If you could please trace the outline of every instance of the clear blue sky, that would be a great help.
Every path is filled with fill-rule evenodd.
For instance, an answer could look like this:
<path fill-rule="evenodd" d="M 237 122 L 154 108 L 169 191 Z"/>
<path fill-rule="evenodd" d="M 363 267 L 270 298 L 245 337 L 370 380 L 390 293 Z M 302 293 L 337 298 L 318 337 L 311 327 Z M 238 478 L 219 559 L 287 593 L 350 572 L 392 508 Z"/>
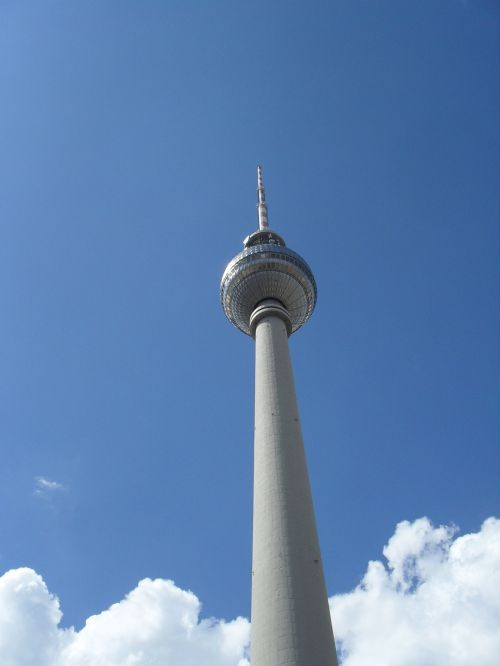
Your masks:
<path fill-rule="evenodd" d="M 319 300 L 313 319 L 291 341 L 303 425 L 330 595 L 352 589 L 400 520 L 427 516 L 436 523 L 456 523 L 465 531 L 477 530 L 487 516 L 499 513 L 498 397 L 499 351 L 499 160 L 498 90 L 500 9 L 495 0 L 265 1 L 0 0 L 0 572 L 23 565 L 35 568 L 61 600 L 65 625 L 76 624 L 120 599 L 145 576 L 171 578 L 203 599 L 205 614 L 220 617 L 249 616 L 250 590 L 253 382 L 253 343 L 226 322 L 217 298 L 221 272 L 256 225 L 255 165 L 263 164 L 271 225 L 309 262 L 318 280 Z M 38 476 L 64 486 L 35 489 Z"/>

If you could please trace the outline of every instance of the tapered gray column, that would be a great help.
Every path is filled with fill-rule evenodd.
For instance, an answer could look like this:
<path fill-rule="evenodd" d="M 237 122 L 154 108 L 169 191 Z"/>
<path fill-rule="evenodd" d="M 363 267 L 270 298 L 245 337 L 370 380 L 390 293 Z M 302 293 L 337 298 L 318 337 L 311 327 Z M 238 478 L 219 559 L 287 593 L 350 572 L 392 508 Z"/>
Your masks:
<path fill-rule="evenodd" d="M 287 337 L 308 322 L 316 304 L 317 288 L 313 273 L 304 259 L 286 245 L 284 238 L 269 227 L 266 201 L 261 168 L 257 167 L 257 204 L 259 228 L 243 240 L 244 249 L 229 262 L 222 277 L 220 289 L 221 302 L 227 317 L 240 331 L 256 339 L 256 380 L 255 427 L 251 658 L 252 666 L 337 666 L 336 656 L 298 413 Z"/>
<path fill-rule="evenodd" d="M 251 666 L 337 666 L 337 661 L 307 470 L 288 345 L 290 322 L 283 306 L 275 301 L 266 301 L 254 311 L 250 323 L 255 336 L 256 350 L 254 473 L 251 657 Z"/>

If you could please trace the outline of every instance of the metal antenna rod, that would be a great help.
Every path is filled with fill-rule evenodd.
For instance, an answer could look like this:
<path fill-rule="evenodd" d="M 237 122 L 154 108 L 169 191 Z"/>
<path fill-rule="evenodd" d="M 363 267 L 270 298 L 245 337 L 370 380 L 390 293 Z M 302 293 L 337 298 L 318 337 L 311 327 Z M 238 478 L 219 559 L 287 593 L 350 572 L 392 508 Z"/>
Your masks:
<path fill-rule="evenodd" d="M 258 186 L 257 190 L 258 198 L 258 213 L 259 229 L 262 230 L 268 228 L 268 217 L 267 204 L 265 198 L 265 192 L 263 184 L 262 171 L 262 167 L 258 165 L 257 170 L 257 176 Z"/>

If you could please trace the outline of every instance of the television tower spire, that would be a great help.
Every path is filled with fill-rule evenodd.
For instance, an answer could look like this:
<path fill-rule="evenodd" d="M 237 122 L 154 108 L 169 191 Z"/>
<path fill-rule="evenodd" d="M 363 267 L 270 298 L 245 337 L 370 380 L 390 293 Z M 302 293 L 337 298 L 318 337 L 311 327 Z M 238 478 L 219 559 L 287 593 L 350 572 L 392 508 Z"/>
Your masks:
<path fill-rule="evenodd" d="M 259 229 L 244 239 L 244 249 L 228 264 L 222 278 L 220 290 L 222 306 L 228 319 L 240 330 L 256 340 L 255 391 L 253 538 L 252 573 L 251 650 L 252 666 L 337 666 L 337 660 L 298 410 L 288 338 L 310 318 L 316 303 L 316 283 L 309 265 L 295 252 L 286 247 L 284 239 L 268 226 L 261 166 L 257 167 Z"/>
<path fill-rule="evenodd" d="M 268 228 L 268 215 L 267 204 L 265 198 L 265 192 L 263 183 L 262 170 L 262 166 L 257 166 L 257 185 L 258 203 L 257 205 L 258 209 L 258 213 L 259 229 L 263 230 Z"/>

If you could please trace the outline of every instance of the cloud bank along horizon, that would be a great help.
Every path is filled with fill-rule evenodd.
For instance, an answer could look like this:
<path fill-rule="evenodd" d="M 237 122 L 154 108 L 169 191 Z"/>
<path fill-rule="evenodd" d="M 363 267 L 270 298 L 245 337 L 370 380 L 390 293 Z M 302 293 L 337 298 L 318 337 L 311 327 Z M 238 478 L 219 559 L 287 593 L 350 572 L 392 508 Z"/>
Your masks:
<path fill-rule="evenodd" d="M 428 518 L 400 522 L 383 550 L 385 561 L 370 561 L 359 585 L 350 592 L 329 598 L 338 649 L 342 666 L 408 666 L 438 664 L 442 666 L 496 666 L 500 647 L 500 520 L 492 517 L 486 520 L 478 532 L 458 536 L 456 526 L 434 527 Z M 4 666 L 175 666 L 248 666 L 250 662 L 250 622 L 241 616 L 230 621 L 201 617 L 202 604 L 193 592 L 180 589 L 172 580 L 144 579 L 120 601 L 104 611 L 88 618 L 81 630 L 59 627 L 62 614 L 58 598 L 49 591 L 42 577 L 32 569 L 25 567 L 7 571 L 0 579 L 0 663 Z"/>

